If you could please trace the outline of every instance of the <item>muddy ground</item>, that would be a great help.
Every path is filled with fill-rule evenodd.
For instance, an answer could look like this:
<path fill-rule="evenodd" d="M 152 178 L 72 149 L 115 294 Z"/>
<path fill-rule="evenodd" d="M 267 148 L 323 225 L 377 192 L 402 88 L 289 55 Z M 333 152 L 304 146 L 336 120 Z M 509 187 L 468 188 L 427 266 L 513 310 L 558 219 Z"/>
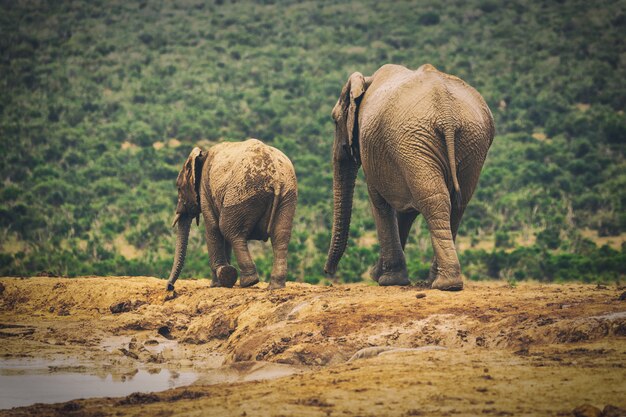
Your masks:
<path fill-rule="evenodd" d="M 74 371 L 129 379 L 140 369 L 156 372 L 162 368 L 181 373 L 192 369 L 199 377 L 192 385 L 151 394 L 133 394 L 125 397 L 76 400 L 59 404 L 31 406 L 0 411 L 0 416 L 66 415 L 95 416 L 195 415 L 270 416 L 305 416 L 572 415 L 575 408 L 582 405 L 626 407 L 626 288 L 615 285 L 545 285 L 525 283 L 512 287 L 502 282 L 468 283 L 463 292 L 451 293 L 412 287 L 381 287 L 362 284 L 326 287 L 289 283 L 286 289 L 268 292 L 264 283 L 250 289 L 209 288 L 209 280 L 184 280 L 177 283 L 176 296 L 167 300 L 164 281 L 146 277 L 97 277 L 74 279 L 52 278 L 0 278 L 0 364 L 18 360 L 46 361 L 50 372 Z"/>

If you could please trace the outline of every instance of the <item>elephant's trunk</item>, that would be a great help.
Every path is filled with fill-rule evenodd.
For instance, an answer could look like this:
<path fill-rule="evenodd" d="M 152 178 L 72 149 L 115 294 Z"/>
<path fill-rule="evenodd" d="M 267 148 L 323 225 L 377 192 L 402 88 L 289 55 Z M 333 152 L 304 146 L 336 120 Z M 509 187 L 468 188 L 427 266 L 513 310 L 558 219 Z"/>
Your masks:
<path fill-rule="evenodd" d="M 333 223 L 331 242 L 324 271 L 331 276 L 335 274 L 339 262 L 345 250 L 349 232 L 353 199 L 353 193 L 358 169 L 358 165 L 350 156 L 340 158 L 335 157 L 334 166 L 333 184 L 334 200 Z M 337 148 L 335 152 L 341 152 Z"/>
<path fill-rule="evenodd" d="M 176 219 L 178 228 L 177 231 L 177 236 L 175 252 L 174 263 L 168 279 L 167 289 L 170 291 L 174 289 L 174 283 L 178 278 L 183 267 L 185 260 L 188 242 L 188 238 L 193 217 L 189 215 L 181 214 L 177 214 Z"/>

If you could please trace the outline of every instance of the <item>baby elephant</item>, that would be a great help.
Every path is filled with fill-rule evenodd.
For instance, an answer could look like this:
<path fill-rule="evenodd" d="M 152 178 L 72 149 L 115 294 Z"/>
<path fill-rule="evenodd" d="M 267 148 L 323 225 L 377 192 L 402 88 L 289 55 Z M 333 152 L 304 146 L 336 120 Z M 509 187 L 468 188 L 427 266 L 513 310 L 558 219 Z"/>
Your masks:
<path fill-rule="evenodd" d="M 196 146 L 190 154 L 177 178 L 178 202 L 173 226 L 178 225 L 175 259 L 167 285 L 168 292 L 172 290 L 184 264 L 190 226 L 194 218 L 199 225 L 200 212 L 205 222 L 205 234 L 212 273 L 212 286 L 232 287 L 237 279 L 237 271 L 230 263 L 231 248 L 234 252 L 241 272 L 240 286 L 246 288 L 259 282 L 256 268 L 248 249 L 248 240 L 264 240 L 270 238 L 274 254 L 274 261 L 269 289 L 284 288 L 287 272 L 287 253 L 297 201 L 297 181 L 292 163 L 282 152 L 255 139 L 242 142 L 217 144 L 205 152 Z"/>

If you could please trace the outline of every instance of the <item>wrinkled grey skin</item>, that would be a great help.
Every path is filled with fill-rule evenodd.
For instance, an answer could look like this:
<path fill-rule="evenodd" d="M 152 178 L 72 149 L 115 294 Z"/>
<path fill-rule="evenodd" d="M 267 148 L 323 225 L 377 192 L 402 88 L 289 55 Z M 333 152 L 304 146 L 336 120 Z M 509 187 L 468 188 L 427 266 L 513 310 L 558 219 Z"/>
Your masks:
<path fill-rule="evenodd" d="M 193 149 L 178 176 L 177 183 L 179 197 L 173 226 L 178 225 L 174 264 L 168 280 L 167 289 L 172 290 L 184 264 L 190 227 L 194 217 L 198 223 L 201 213 L 205 224 L 205 234 L 213 277 L 212 286 L 232 287 L 237 279 L 237 271 L 230 263 L 231 250 L 234 251 L 241 273 L 240 286 L 245 287 L 255 285 L 259 280 L 256 268 L 248 249 L 248 240 L 271 240 L 274 256 L 274 264 L 271 274 L 270 289 L 283 288 L 285 284 L 287 273 L 287 252 L 297 201 L 297 183 L 294 169 L 290 161 L 282 152 L 255 139 L 250 139 L 244 142 L 222 143 L 203 151 L 197 147 Z"/>
<path fill-rule="evenodd" d="M 460 266 L 454 242 L 463 213 L 473 193 L 494 134 L 494 122 L 490 109 L 477 91 L 458 78 L 439 71 L 427 63 L 415 71 L 396 65 L 384 65 L 369 78 L 357 73 L 352 74 L 344 87 L 332 113 L 336 124 L 333 155 L 334 169 L 334 216 L 331 242 L 325 268 L 326 274 L 334 274 L 347 242 L 356 174 L 362 163 L 381 249 L 379 259 L 371 271 L 371 277 L 381 285 L 408 285 L 404 248 L 411 225 L 418 214 L 423 214 L 430 232 L 434 255 L 430 273 L 432 288 L 444 290 L 461 290 L 463 286 Z"/>

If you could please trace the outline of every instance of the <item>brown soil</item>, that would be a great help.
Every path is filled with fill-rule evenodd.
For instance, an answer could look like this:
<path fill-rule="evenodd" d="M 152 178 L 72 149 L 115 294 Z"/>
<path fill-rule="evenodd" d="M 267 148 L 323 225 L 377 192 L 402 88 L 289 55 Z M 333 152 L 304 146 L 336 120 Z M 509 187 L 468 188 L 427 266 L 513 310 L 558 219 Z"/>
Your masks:
<path fill-rule="evenodd" d="M 178 281 L 175 298 L 166 299 L 165 281 L 144 277 L 100 277 L 73 279 L 45 278 L 0 279 L 0 358 L 35 358 L 55 363 L 70 358 L 92 373 L 116 370 L 122 374 L 140 368 L 194 369 L 202 376 L 192 386 L 151 394 L 133 394 L 127 397 L 79 400 L 53 405 L 34 405 L 0 412 L 0 416 L 67 415 L 93 416 L 112 415 L 126 416 L 143 415 L 324 416 L 551 415 L 572 415 L 573 409 L 586 403 L 601 409 L 608 405 L 626 408 L 626 303 L 619 297 L 625 290 L 616 286 L 519 284 L 515 289 L 500 282 L 468 283 L 463 292 L 449 293 L 412 287 L 395 288 L 360 285 L 325 287 L 289 283 L 286 289 L 268 292 L 265 284 L 249 289 L 209 288 L 209 281 Z M 252 380 L 289 375 L 265 381 Z"/>

